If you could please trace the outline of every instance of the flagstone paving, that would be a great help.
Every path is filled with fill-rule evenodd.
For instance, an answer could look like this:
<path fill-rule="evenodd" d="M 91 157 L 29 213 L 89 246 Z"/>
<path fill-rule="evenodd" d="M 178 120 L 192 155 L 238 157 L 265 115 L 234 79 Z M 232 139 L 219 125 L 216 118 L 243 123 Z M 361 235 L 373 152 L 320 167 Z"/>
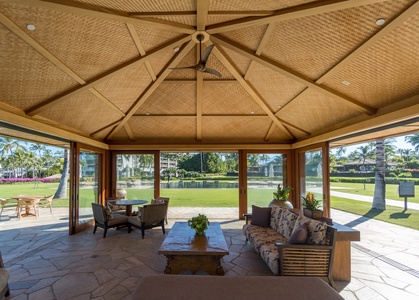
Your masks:
<path fill-rule="evenodd" d="M 39 218 L 29 217 L 19 220 L 11 214 L 3 214 L 0 223 L 0 247 L 6 267 L 10 272 L 11 299 L 129 299 L 137 283 L 145 274 L 161 274 L 165 267 L 165 257 L 158 255 L 157 251 L 165 236 L 158 228 L 146 231 L 145 239 L 141 239 L 141 231 L 135 230 L 129 235 L 127 229 L 109 230 L 106 239 L 102 238 L 101 228 L 94 235 L 91 228 L 77 235 L 68 236 L 68 210 L 55 210 L 52 216 L 44 210 Z M 337 282 L 339 292 L 346 299 L 419 299 L 419 232 L 414 230 L 333 210 L 332 215 L 334 222 L 348 225 L 361 231 L 361 242 L 352 242 L 352 282 Z M 260 257 L 246 241 L 241 231 L 244 221 L 237 219 L 238 213 L 237 209 L 189 208 L 170 208 L 168 230 L 177 221 L 184 221 L 198 213 L 205 213 L 211 221 L 220 222 L 230 251 L 230 255 L 223 257 L 223 266 L 227 276 L 246 276 L 251 275 L 272 276 L 270 270 Z"/>

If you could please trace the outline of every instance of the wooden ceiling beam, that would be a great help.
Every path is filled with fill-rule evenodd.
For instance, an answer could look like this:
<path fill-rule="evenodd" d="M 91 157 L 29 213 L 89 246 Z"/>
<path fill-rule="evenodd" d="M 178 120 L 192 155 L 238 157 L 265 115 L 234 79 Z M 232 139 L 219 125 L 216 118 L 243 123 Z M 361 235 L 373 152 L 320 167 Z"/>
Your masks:
<path fill-rule="evenodd" d="M 247 49 L 246 49 L 234 42 L 218 35 L 214 35 L 210 38 L 213 42 L 218 44 L 255 61 L 262 65 L 271 69 L 314 90 L 340 102 L 359 111 L 368 115 L 372 115 L 376 113 L 376 109 L 375 109 L 363 104 L 356 100 L 345 96 L 339 93 L 328 88 L 324 87 L 318 85 L 308 78 L 300 74 L 289 68 L 280 65 L 276 62 L 268 58 L 257 56 Z"/>
<path fill-rule="evenodd" d="M 326 0 L 324 1 L 318 1 L 279 10 L 268 16 L 262 17 L 248 17 L 236 20 L 226 22 L 214 25 L 208 26 L 206 31 L 210 34 L 220 33 L 223 32 L 241 29 L 252 26 L 255 26 L 292 19 L 300 18 L 320 14 L 361 6 L 387 1 L 385 0 L 353 0 L 349 1 L 345 0 Z"/>
<path fill-rule="evenodd" d="M 145 61 L 153 58 L 160 55 L 160 54 L 168 49 L 171 49 L 175 46 L 179 46 L 179 44 L 183 44 L 191 40 L 191 35 L 185 37 L 179 38 L 166 44 L 159 47 L 151 51 L 145 56 L 136 58 L 116 67 L 97 76 L 85 84 L 79 87 L 74 88 L 68 91 L 47 100 L 27 110 L 25 114 L 32 116 L 37 114 L 50 107 L 50 106 L 63 101 L 73 96 L 89 89 L 117 75 L 125 72 L 131 69 L 136 67 L 141 64 Z"/>
<path fill-rule="evenodd" d="M 141 56 L 145 56 L 146 54 L 145 50 L 142 44 L 134 25 L 132 24 L 126 23 L 127 27 L 130 33 L 135 45 Z M 149 60 L 147 60 L 146 62 L 145 60 L 145 65 L 153 81 L 157 80 L 156 79 L 156 76 L 154 71 Z"/>
<path fill-rule="evenodd" d="M 108 135 L 105 139 L 111 139 L 128 121 L 135 113 L 145 102 L 154 92 L 170 73 L 173 70 L 169 69 L 176 66 L 185 56 L 196 44 L 195 42 L 190 40 L 190 35 L 189 38 L 189 42 L 181 48 L 181 49 L 168 64 L 163 70 L 158 77 L 156 81 L 152 82 L 144 92 L 140 96 L 134 103 L 129 110 L 126 115 L 121 121 Z"/>
<path fill-rule="evenodd" d="M 133 12 L 129 13 L 130 16 L 144 18 L 148 17 L 149 18 L 176 17 L 194 17 L 197 15 L 197 11 L 168 11 L 166 12 Z M 215 17 L 231 17 L 236 18 L 240 17 L 259 16 L 264 16 L 271 15 L 276 12 L 267 10 L 265 11 L 208 11 L 208 16 Z M 200 1 L 197 1 L 199 5 Z"/>
<path fill-rule="evenodd" d="M 262 108 L 269 117 L 278 127 L 286 136 L 287 138 L 292 139 L 296 139 L 290 132 L 278 119 L 272 112 L 259 93 L 247 82 L 230 62 L 226 57 L 217 47 L 213 47 L 213 52 L 220 61 L 235 78 L 260 107 Z"/>
<path fill-rule="evenodd" d="M 4 2 L 10 2 L 14 4 L 21 4 L 33 7 L 39 7 L 79 15 L 125 23 L 137 24 L 139 25 L 177 32 L 187 34 L 195 33 L 196 29 L 192 26 L 175 23 L 159 19 L 156 19 L 131 17 L 129 13 L 112 11 L 109 9 L 104 9 L 96 6 L 83 4 L 78 2 L 62 0 L 58 1 L 50 0 L 1 0 Z"/>
<path fill-rule="evenodd" d="M 200 1 L 196 1 L 197 9 L 196 15 L 197 21 L 197 29 L 198 31 L 202 31 L 206 28 L 208 20 L 208 13 L 210 2 L 209 0 L 198 0 Z"/>
<path fill-rule="evenodd" d="M 128 123 L 125 123 L 124 126 L 124 128 L 127 134 L 129 139 L 132 141 L 136 140 L 135 139 L 134 135 L 131 129 L 131 128 Z"/>

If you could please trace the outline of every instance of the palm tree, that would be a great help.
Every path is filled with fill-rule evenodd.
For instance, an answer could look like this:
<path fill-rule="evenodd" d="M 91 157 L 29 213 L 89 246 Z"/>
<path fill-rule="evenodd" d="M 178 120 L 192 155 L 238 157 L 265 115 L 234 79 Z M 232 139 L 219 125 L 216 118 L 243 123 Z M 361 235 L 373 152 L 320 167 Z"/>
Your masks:
<path fill-rule="evenodd" d="M 14 159 L 14 150 L 20 149 L 25 150 L 26 150 L 24 146 L 23 146 L 16 140 L 6 137 L 2 138 L 0 138 L 0 153 L 3 157 L 6 153 L 7 154 L 11 157 L 12 161 L 11 162 L 11 166 L 13 170 L 13 177 L 16 177 L 16 173 Z"/>
<path fill-rule="evenodd" d="M 374 195 L 372 205 L 372 209 L 384 210 L 386 209 L 385 194 L 386 194 L 385 171 L 386 162 L 385 157 L 386 157 L 385 152 L 385 139 L 376 139 L 376 163 L 375 180 Z"/>
<path fill-rule="evenodd" d="M 67 198 L 67 186 L 69 175 L 69 162 L 70 164 L 69 155 L 69 151 L 68 149 L 64 149 L 64 162 L 63 167 L 62 174 L 59 185 L 55 193 L 53 198 Z"/>
<path fill-rule="evenodd" d="M 416 152 L 419 152 L 419 134 L 415 134 L 411 135 L 405 136 L 405 141 L 411 144 L 414 148 Z"/>
<path fill-rule="evenodd" d="M 371 149 L 370 145 L 364 145 L 366 146 L 361 146 L 354 151 L 353 154 L 356 159 L 362 161 L 363 169 L 364 174 L 366 170 L 365 165 L 365 160 L 372 157 L 373 153 L 371 150 Z M 364 179 L 364 191 L 366 188 L 366 184 Z"/>

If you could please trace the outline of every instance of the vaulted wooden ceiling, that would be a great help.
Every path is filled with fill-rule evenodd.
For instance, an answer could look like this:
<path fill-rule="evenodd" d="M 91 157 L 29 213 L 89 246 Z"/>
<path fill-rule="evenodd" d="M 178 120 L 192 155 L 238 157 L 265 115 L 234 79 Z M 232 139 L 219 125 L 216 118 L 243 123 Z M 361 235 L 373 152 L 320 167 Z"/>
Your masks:
<path fill-rule="evenodd" d="M 419 116 L 419 2 L 410 0 L 360 0 L 338 1 L 277 0 L 263 1 L 224 0 L 128 1 L 92 0 L 67 1 L 0 0 L 0 121 L 92 144 L 159 146 L 180 144 L 192 147 L 199 145 L 250 145 L 298 147 L 325 140 L 333 140 L 409 120 L 416 120 Z M 205 35 L 202 48 L 215 44 L 206 66 L 222 73 L 221 77 L 192 70 L 174 70 L 170 68 L 195 65 L 199 59 L 198 33 Z M 378 19 L 386 20 L 384 24 L 376 25 Z"/>

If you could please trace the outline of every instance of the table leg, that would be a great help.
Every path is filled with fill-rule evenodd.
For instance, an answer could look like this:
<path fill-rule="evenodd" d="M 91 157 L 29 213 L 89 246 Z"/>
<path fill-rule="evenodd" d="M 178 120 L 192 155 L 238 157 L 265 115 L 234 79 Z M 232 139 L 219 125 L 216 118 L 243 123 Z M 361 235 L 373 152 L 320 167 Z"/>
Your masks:
<path fill-rule="evenodd" d="M 126 205 L 126 214 L 127 216 L 131 216 L 132 214 L 132 205 Z"/>

